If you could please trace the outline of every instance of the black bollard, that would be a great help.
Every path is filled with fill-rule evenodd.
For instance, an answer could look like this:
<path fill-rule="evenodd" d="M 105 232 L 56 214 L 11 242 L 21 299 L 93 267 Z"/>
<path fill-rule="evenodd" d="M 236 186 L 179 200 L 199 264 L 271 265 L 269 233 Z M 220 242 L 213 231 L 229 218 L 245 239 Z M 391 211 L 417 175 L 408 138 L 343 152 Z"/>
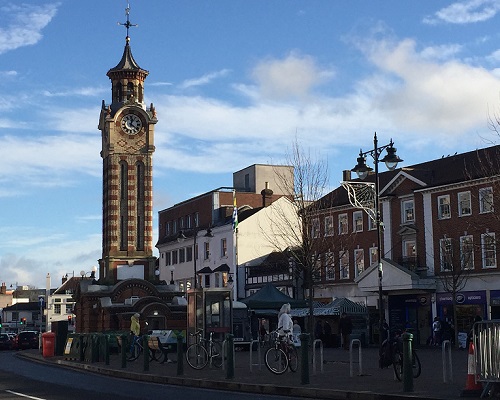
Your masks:
<path fill-rule="evenodd" d="M 177 335 L 177 375 L 180 376 L 184 374 L 183 361 L 184 357 L 183 356 L 183 337 L 180 331 Z"/>
<path fill-rule="evenodd" d="M 412 343 L 413 335 L 410 333 L 405 333 L 402 335 L 403 343 L 403 371 L 402 369 L 403 377 L 403 392 L 413 392 L 413 371 L 412 364 L 413 366 L 412 347 Z"/>
<path fill-rule="evenodd" d="M 126 334 L 122 334 L 121 337 L 121 368 L 126 368 L 127 361 L 126 354 L 128 343 L 127 336 Z"/>
<path fill-rule="evenodd" d="M 303 333 L 299 335 L 301 342 L 301 384 L 310 384 L 309 367 L 308 351 L 309 341 L 310 335 L 307 333 Z"/>
<path fill-rule="evenodd" d="M 107 333 L 104 337 L 105 355 L 105 365 L 109 365 L 110 363 L 110 347 L 109 345 L 110 337 Z"/>
<path fill-rule="evenodd" d="M 142 338 L 143 348 L 143 360 L 144 362 L 143 369 L 145 372 L 149 371 L 149 351 L 148 342 L 149 338 L 148 335 L 144 335 Z"/>
<path fill-rule="evenodd" d="M 227 362 L 226 375 L 226 379 L 233 379 L 234 377 L 234 371 L 235 367 L 234 362 L 234 336 L 233 334 L 229 334 L 227 335 L 226 344 L 226 353 L 227 351 L 226 358 Z M 223 362 L 225 361 L 224 359 Z"/>

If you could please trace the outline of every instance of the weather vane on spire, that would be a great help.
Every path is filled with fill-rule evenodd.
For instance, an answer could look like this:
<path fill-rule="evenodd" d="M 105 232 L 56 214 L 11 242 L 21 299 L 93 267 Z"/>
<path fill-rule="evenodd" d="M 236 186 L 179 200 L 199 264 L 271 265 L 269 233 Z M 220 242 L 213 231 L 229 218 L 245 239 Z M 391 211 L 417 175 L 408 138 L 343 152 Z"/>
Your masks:
<path fill-rule="evenodd" d="M 130 5 L 128 1 L 127 2 L 127 7 L 125 10 L 125 12 L 127 19 L 125 23 L 122 23 L 118 22 L 118 25 L 121 25 L 126 27 L 127 33 L 126 37 L 128 41 L 129 39 L 129 28 L 139 26 L 136 24 L 132 24 L 129 19 L 130 9 Z"/>

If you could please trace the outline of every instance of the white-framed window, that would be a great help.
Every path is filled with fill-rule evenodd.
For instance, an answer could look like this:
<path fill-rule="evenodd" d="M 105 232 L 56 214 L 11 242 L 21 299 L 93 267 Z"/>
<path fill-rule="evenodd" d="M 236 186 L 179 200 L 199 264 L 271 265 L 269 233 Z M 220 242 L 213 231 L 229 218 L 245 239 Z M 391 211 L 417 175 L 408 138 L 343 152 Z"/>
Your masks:
<path fill-rule="evenodd" d="M 199 213 L 197 212 L 196 211 L 193 215 L 193 223 L 194 227 L 199 227 Z"/>
<path fill-rule="evenodd" d="M 72 314 L 73 310 L 73 304 L 67 304 L 65 305 L 66 313 L 67 314 Z"/>
<path fill-rule="evenodd" d="M 449 238 L 440 239 L 440 263 L 441 271 L 445 272 L 453 270 L 453 253 L 452 240 Z"/>
<path fill-rule="evenodd" d="M 473 235 L 467 235 L 460 237 L 460 251 L 461 265 L 462 269 L 467 270 L 474 270 L 474 258 Z"/>
<path fill-rule="evenodd" d="M 319 218 L 313 218 L 311 222 L 311 237 L 316 238 L 318 238 L 320 235 L 320 222 Z"/>
<path fill-rule="evenodd" d="M 185 261 L 185 248 L 180 248 L 179 251 L 179 263 L 184 263 Z"/>
<path fill-rule="evenodd" d="M 487 187 L 479 189 L 479 197 L 480 213 L 488 213 L 493 212 L 493 191 L 492 187 Z"/>
<path fill-rule="evenodd" d="M 339 214 L 338 217 L 338 230 L 339 234 L 347 234 L 348 232 L 348 217 L 346 213 L 342 214 Z"/>
<path fill-rule="evenodd" d="M 332 236 L 334 235 L 334 231 L 333 216 L 326 216 L 324 220 L 324 226 L 325 236 Z"/>
<path fill-rule="evenodd" d="M 339 253 L 339 267 L 340 279 L 349 279 L 349 252 L 346 250 L 344 250 Z"/>
<path fill-rule="evenodd" d="M 496 246 L 495 233 L 486 233 L 481 235 L 482 255 L 482 264 L 483 268 L 496 268 Z"/>
<path fill-rule="evenodd" d="M 208 260 L 210 257 L 210 249 L 209 242 L 204 242 L 204 260 Z"/>
<path fill-rule="evenodd" d="M 170 266 L 172 264 L 171 253 L 170 251 L 166 252 L 165 253 L 165 258 L 166 266 Z"/>
<path fill-rule="evenodd" d="M 314 267 L 312 273 L 312 277 L 313 281 L 317 282 L 321 281 L 321 274 L 322 264 L 321 255 L 318 255 L 315 260 L 314 263 Z M 314 257 L 313 255 L 313 261 L 314 259 L 315 255 Z"/>
<path fill-rule="evenodd" d="M 408 200 L 403 200 L 401 203 L 402 215 L 402 223 L 410 223 L 415 221 L 414 210 L 414 200 L 412 199 L 406 199 Z"/>
<path fill-rule="evenodd" d="M 360 275 L 364 270 L 364 249 L 355 249 L 354 252 L 355 273 L 356 277 Z"/>
<path fill-rule="evenodd" d="M 335 264 L 334 257 L 334 253 L 332 252 L 326 252 L 324 255 L 325 275 L 326 280 L 335 280 L 335 267 L 334 269 Z"/>
<path fill-rule="evenodd" d="M 415 240 L 404 240 L 403 243 L 403 256 L 406 257 L 415 257 L 416 255 L 416 244 Z"/>
<path fill-rule="evenodd" d="M 173 234 L 177 233 L 178 228 L 177 227 L 177 220 L 173 220 L 172 223 L 172 232 Z"/>
<path fill-rule="evenodd" d="M 438 219 L 447 219 L 451 218 L 450 200 L 450 196 L 448 195 L 444 195 L 437 198 L 438 202 Z"/>
<path fill-rule="evenodd" d="M 172 265 L 174 265 L 178 263 L 178 252 L 177 250 L 173 250 L 172 253 Z"/>
<path fill-rule="evenodd" d="M 168 236 L 171 234 L 171 223 L 169 220 L 167 223 L 166 221 L 165 228 L 165 235 Z"/>
<path fill-rule="evenodd" d="M 54 314 L 61 314 L 61 304 L 54 304 Z"/>
<path fill-rule="evenodd" d="M 353 232 L 362 232 L 363 230 L 363 211 L 357 211 L 353 212 Z"/>
<path fill-rule="evenodd" d="M 369 232 L 371 230 L 375 230 L 377 228 L 376 224 L 374 220 L 371 216 L 368 216 L 368 228 Z"/>
<path fill-rule="evenodd" d="M 227 257 L 227 240 L 226 238 L 222 238 L 221 241 L 221 257 Z"/>
<path fill-rule="evenodd" d="M 216 288 L 221 287 L 220 280 L 220 275 L 217 271 L 214 275 L 214 284 Z"/>
<path fill-rule="evenodd" d="M 459 216 L 467 216 L 472 214 L 471 207 L 471 193 L 472 192 L 468 191 L 466 192 L 462 192 L 458 193 L 458 210 Z"/>
<path fill-rule="evenodd" d="M 378 248 L 376 247 L 372 247 L 369 249 L 370 255 L 370 266 L 376 265 L 378 262 Z"/>
<path fill-rule="evenodd" d="M 190 246 L 186 248 L 186 262 L 191 262 L 193 259 L 193 248 L 194 247 Z"/>

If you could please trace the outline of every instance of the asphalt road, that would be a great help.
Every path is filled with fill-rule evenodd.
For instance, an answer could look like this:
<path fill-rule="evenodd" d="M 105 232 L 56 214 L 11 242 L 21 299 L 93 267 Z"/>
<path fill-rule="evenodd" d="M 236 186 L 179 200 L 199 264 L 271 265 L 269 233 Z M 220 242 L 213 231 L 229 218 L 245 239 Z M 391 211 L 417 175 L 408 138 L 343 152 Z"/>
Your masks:
<path fill-rule="evenodd" d="M 13 351 L 1 351 L 0 356 L 0 400 L 18 400 L 22 399 L 43 400 L 107 400 L 111 399 L 128 400 L 144 400 L 164 398 L 170 398 L 178 400 L 188 400 L 204 398 L 202 400 L 232 400 L 237 396 L 239 400 L 253 399 L 272 400 L 283 400 L 283 397 L 203 389 L 138 382 L 78 371 L 45 364 L 38 363 L 16 357 Z"/>

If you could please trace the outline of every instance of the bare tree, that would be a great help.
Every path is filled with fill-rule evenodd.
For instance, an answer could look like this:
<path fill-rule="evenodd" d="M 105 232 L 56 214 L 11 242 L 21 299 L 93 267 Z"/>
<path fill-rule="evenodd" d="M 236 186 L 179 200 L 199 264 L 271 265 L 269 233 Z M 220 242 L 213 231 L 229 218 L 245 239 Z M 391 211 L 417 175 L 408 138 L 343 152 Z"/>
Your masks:
<path fill-rule="evenodd" d="M 349 266 L 341 262 L 348 250 L 350 236 L 347 231 L 342 235 L 328 235 L 321 223 L 323 217 L 332 204 L 333 197 L 327 194 L 329 190 L 328 169 L 327 163 L 318 158 L 314 158 L 300 147 L 296 139 L 286 157 L 287 165 L 293 166 L 294 174 L 293 184 L 290 180 L 290 176 L 281 169 L 276 169 L 277 183 L 280 190 L 291 202 L 294 213 L 293 217 L 283 209 L 277 209 L 272 217 L 272 227 L 268 232 L 264 232 L 270 242 L 275 244 L 278 251 L 286 251 L 294 277 L 300 277 L 304 284 L 309 302 L 309 315 L 307 330 L 312 335 L 314 331 L 314 287 L 325 278 L 325 273 L 333 273 L 341 268 L 348 268 Z"/>

